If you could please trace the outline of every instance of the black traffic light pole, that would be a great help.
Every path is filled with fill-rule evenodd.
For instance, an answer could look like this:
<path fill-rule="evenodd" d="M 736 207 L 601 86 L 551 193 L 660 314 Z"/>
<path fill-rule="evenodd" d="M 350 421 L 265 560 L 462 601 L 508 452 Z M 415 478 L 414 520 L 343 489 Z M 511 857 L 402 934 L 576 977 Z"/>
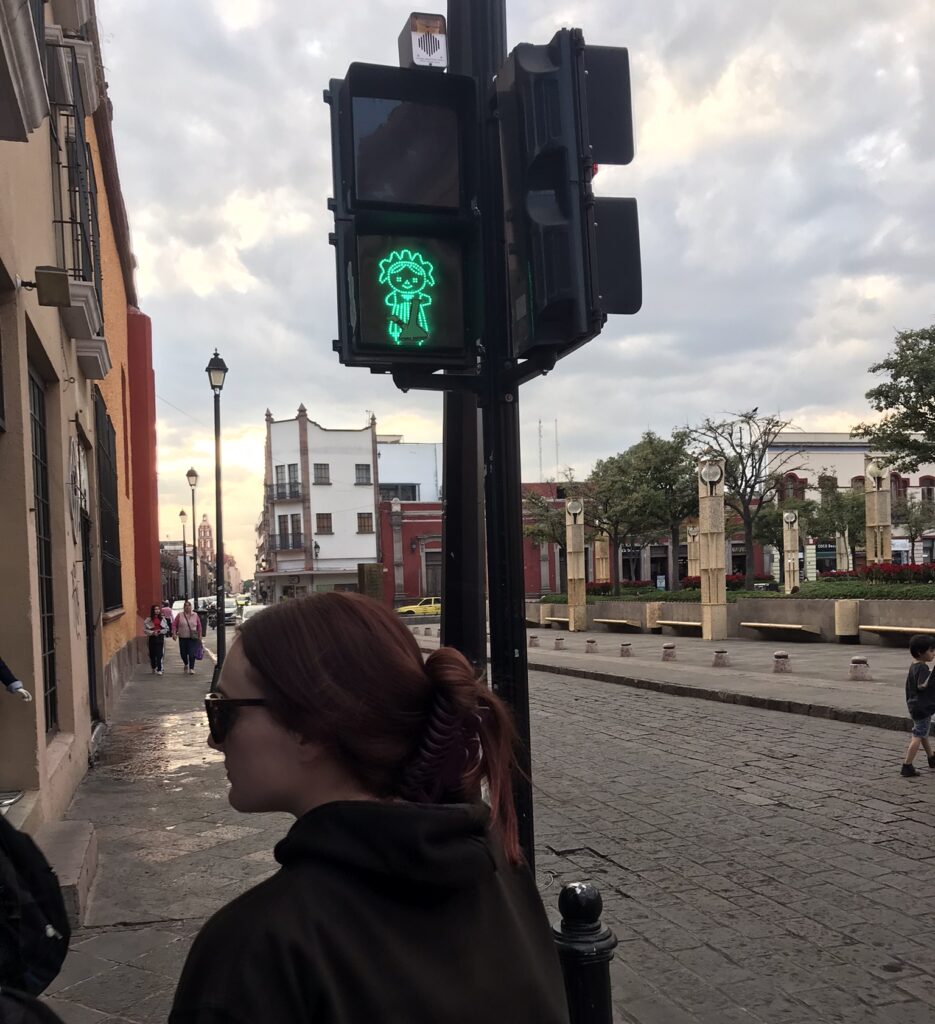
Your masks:
<path fill-rule="evenodd" d="M 494 77 L 507 57 L 505 0 L 449 0 L 448 11 L 452 71 L 474 76 L 479 88 L 481 176 L 479 202 L 482 221 L 485 307 L 480 397 L 483 413 L 483 461 L 486 504 L 486 522 L 492 689 L 511 706 L 521 742 L 515 792 L 521 846 L 530 866 L 534 871 L 534 828 L 531 774 L 525 612 L 518 394 L 518 382 L 510 357 L 507 284 L 504 241 L 499 127 L 492 102 Z M 446 477 L 446 515 L 452 508 Z M 446 442 L 452 426 L 446 422 Z M 457 474 L 466 473 L 463 462 Z"/>

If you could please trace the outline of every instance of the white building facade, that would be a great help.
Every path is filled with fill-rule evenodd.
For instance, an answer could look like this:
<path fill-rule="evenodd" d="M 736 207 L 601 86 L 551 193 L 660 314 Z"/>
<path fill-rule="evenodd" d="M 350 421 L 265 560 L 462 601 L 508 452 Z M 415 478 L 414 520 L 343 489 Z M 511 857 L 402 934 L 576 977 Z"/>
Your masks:
<path fill-rule="evenodd" d="M 871 457 L 883 467 L 888 477 L 892 500 L 935 501 L 935 465 L 923 465 L 914 473 L 900 473 L 886 466 L 886 458 L 873 450 L 867 440 L 852 437 L 846 433 L 811 433 L 787 431 L 778 435 L 769 452 L 770 464 L 788 461 L 788 470 L 784 472 L 783 496 L 793 498 L 820 501 L 823 489 L 832 486 L 839 490 L 851 490 L 864 495 L 866 458 Z M 935 527 L 916 541 L 914 550 L 910 550 L 910 543 L 901 527 L 893 526 L 893 561 L 901 564 L 935 561 Z M 812 579 L 817 572 L 843 567 L 835 557 L 835 545 L 827 541 L 806 546 L 807 576 Z"/>
<path fill-rule="evenodd" d="M 443 447 L 441 443 L 404 442 L 401 435 L 378 435 L 377 444 L 379 471 L 379 500 L 385 501 L 397 498 L 402 502 L 437 502 L 442 500 Z"/>
<path fill-rule="evenodd" d="M 331 590 L 356 590 L 360 564 L 378 564 L 377 503 L 378 490 L 376 421 L 372 416 L 368 425 L 359 429 L 328 429 L 309 419 L 304 404 L 293 419 L 276 421 L 267 411 L 264 504 L 258 528 L 256 584 L 261 604 Z"/>

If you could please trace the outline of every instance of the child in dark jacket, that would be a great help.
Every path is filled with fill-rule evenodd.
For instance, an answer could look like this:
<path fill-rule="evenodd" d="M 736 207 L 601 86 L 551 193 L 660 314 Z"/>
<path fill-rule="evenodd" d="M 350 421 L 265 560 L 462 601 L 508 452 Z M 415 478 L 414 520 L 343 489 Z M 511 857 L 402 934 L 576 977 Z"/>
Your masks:
<path fill-rule="evenodd" d="M 927 756 L 929 767 L 935 770 L 935 753 L 928 738 L 935 709 L 935 684 L 931 684 L 931 663 L 935 658 L 935 637 L 926 635 L 914 635 L 910 640 L 909 648 L 913 659 L 906 681 L 906 698 L 908 710 L 913 722 L 911 738 L 901 770 L 902 777 L 916 777 L 919 773 L 912 764 L 921 744 Z"/>

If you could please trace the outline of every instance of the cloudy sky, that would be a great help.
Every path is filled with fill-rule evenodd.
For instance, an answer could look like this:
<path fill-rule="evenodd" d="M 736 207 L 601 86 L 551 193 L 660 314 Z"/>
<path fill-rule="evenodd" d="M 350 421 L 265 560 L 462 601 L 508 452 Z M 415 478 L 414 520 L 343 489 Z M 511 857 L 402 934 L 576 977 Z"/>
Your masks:
<path fill-rule="evenodd" d="M 542 420 L 544 477 L 556 474 L 555 424 L 558 420 L 559 463 L 585 474 L 596 459 L 624 449 L 648 428 L 659 432 L 731 409 L 779 410 L 806 429 L 845 429 L 866 414 L 867 366 L 888 350 L 895 331 L 935 321 L 935 192 L 935 6 L 928 0 L 632 0 L 627 3 L 508 0 L 509 44 L 548 41 L 559 26 L 582 26 L 589 41 L 630 48 L 637 158 L 629 168 L 603 168 L 595 183 L 600 193 L 638 197 L 645 297 L 640 315 L 612 319 L 602 335 L 521 393 L 524 480 L 539 477 L 538 421 Z M 226 539 L 246 578 L 252 575 L 255 525 L 262 503 L 264 412 L 290 418 L 301 402 L 324 427 L 361 426 L 372 409 L 380 430 L 420 442 L 441 440 L 441 397 L 397 392 L 388 378 L 341 367 L 330 347 L 336 332 L 333 252 L 327 242 L 331 185 L 329 121 L 321 90 L 354 60 L 395 64 L 397 37 L 410 7 L 395 0 L 96 0 L 123 186 L 132 226 L 141 306 L 154 320 L 162 537 L 178 535 L 178 510 L 190 504 L 184 473 L 192 463 L 203 476 L 198 503 L 213 515 L 213 420 L 204 366 L 217 346 L 231 369 L 223 396 Z"/>

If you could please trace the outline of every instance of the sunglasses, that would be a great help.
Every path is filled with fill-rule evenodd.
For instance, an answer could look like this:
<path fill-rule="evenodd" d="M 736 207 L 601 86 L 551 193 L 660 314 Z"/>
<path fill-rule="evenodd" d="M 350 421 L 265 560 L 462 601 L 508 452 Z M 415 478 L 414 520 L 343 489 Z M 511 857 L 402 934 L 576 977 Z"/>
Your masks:
<path fill-rule="evenodd" d="M 264 699 L 228 698 L 217 692 L 211 692 L 205 696 L 205 706 L 211 737 L 219 745 L 224 743 L 236 719 L 238 708 L 246 706 L 267 706 L 270 702 Z"/>

